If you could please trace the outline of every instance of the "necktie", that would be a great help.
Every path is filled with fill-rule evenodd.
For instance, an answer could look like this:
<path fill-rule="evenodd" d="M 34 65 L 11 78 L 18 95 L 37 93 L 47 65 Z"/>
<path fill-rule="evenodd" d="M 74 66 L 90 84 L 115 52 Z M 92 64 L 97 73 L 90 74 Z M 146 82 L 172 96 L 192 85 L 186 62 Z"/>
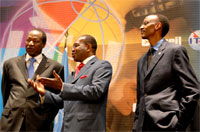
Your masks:
<path fill-rule="evenodd" d="M 30 77 L 31 79 L 34 73 L 34 65 L 33 65 L 36 60 L 35 58 L 30 58 L 30 64 L 28 68 L 29 79 Z"/>
<path fill-rule="evenodd" d="M 147 61 L 147 68 L 148 68 L 150 64 L 153 57 L 153 54 L 155 50 L 152 48 L 150 48 L 149 51 Z"/>
<path fill-rule="evenodd" d="M 80 63 L 79 66 L 78 66 L 74 77 L 76 77 L 81 69 L 84 65 L 84 63 Z"/>

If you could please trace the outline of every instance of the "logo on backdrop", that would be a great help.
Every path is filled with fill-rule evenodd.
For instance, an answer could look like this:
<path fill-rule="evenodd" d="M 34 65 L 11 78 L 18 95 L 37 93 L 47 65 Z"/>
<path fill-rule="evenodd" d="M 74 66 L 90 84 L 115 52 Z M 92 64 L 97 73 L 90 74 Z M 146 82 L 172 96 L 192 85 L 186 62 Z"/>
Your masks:
<path fill-rule="evenodd" d="M 195 50 L 200 50 L 200 30 L 195 30 L 197 31 L 192 31 L 192 32 L 189 37 L 188 39 L 190 47 Z"/>

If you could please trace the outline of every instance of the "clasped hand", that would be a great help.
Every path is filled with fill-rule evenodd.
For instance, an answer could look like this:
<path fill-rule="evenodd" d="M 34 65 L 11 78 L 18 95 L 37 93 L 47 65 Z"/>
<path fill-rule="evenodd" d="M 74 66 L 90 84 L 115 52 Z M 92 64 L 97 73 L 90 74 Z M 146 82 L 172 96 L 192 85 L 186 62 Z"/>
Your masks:
<path fill-rule="evenodd" d="M 63 86 L 63 82 L 59 75 L 55 72 L 55 71 L 54 69 L 53 74 L 55 78 L 49 78 L 41 77 L 38 75 L 37 74 L 36 79 L 35 83 L 34 80 L 28 79 L 28 81 L 33 88 L 42 96 L 46 95 L 45 94 L 45 87 L 44 89 L 45 85 L 47 87 L 53 88 L 59 90 L 61 90 Z"/>

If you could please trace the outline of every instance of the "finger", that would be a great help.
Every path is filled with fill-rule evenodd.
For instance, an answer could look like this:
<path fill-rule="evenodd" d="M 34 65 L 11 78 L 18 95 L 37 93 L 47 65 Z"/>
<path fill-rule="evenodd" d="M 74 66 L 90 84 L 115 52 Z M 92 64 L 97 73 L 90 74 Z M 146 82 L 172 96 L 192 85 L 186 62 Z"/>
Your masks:
<path fill-rule="evenodd" d="M 32 80 L 30 80 L 30 85 L 33 86 L 34 86 L 34 81 Z"/>
<path fill-rule="evenodd" d="M 31 79 L 29 77 L 28 80 L 29 84 L 31 81 Z"/>
<path fill-rule="evenodd" d="M 40 78 L 40 76 L 38 74 L 36 77 L 37 82 Z"/>
<path fill-rule="evenodd" d="M 60 80 L 60 83 L 63 83 L 63 81 L 59 75 L 57 74 L 55 70 L 53 70 L 54 77 L 58 79 L 59 82 Z"/>
<path fill-rule="evenodd" d="M 50 81 L 53 81 L 54 79 L 43 77 L 39 77 L 37 81 L 44 83 L 46 83 Z"/>
<path fill-rule="evenodd" d="M 57 71 L 53 70 L 53 74 L 55 78 L 60 78 L 60 76 L 55 72 Z"/>
<path fill-rule="evenodd" d="M 34 87 L 34 83 L 35 84 L 33 80 L 31 80 L 30 83 L 31 86 L 37 91 L 36 87 Z"/>
<path fill-rule="evenodd" d="M 38 90 L 38 88 L 37 83 L 34 83 L 34 87 Z"/>

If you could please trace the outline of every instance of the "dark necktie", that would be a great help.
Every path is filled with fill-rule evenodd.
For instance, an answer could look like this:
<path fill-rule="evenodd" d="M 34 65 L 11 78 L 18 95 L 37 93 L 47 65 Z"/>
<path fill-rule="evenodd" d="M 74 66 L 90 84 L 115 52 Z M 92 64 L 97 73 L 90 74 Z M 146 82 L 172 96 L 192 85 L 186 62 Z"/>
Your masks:
<path fill-rule="evenodd" d="M 155 50 L 152 48 L 150 48 L 148 53 L 147 64 L 147 68 L 148 68 L 150 64 L 153 57 L 153 54 Z"/>
<path fill-rule="evenodd" d="M 32 78 L 34 73 L 34 65 L 33 65 L 36 60 L 35 58 L 30 58 L 30 64 L 28 68 L 28 72 L 29 78 Z"/>
<path fill-rule="evenodd" d="M 84 63 L 80 63 L 78 67 L 77 68 L 74 78 L 76 77 L 81 69 L 84 65 Z"/>

